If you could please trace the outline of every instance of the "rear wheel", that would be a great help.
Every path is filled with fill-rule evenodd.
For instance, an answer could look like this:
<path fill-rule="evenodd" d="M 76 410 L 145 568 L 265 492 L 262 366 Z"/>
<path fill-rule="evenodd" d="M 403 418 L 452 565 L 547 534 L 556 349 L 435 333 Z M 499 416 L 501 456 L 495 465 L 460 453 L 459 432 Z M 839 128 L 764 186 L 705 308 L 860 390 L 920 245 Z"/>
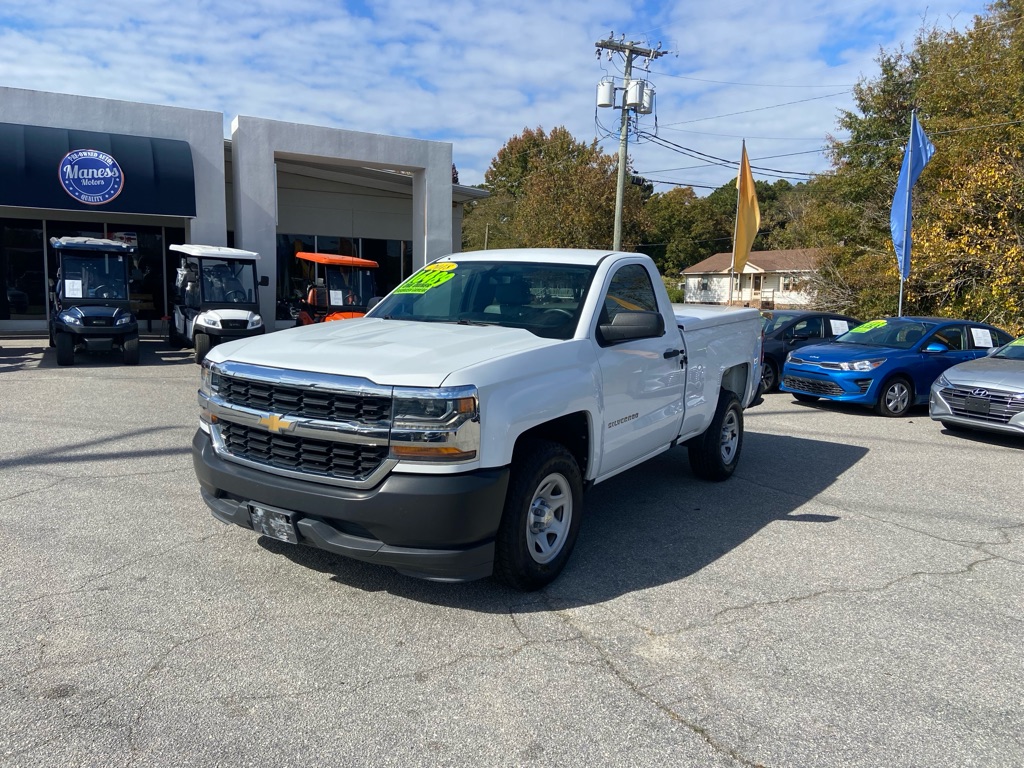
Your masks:
<path fill-rule="evenodd" d="M 209 351 L 212 345 L 211 339 L 209 335 L 204 333 L 196 333 L 193 340 L 195 353 L 194 354 L 196 364 L 202 363 Z"/>
<path fill-rule="evenodd" d="M 123 362 L 128 365 L 137 365 L 139 361 L 139 338 L 136 336 L 127 338 L 123 341 Z"/>
<path fill-rule="evenodd" d="M 888 417 L 902 417 L 908 412 L 913 402 L 913 389 L 911 384 L 905 377 L 897 376 L 885 382 L 881 390 L 878 402 L 876 404 L 875 409 L 878 414 Z"/>
<path fill-rule="evenodd" d="M 819 396 L 800 393 L 792 393 L 795 400 L 806 403 L 816 402 L 819 398 Z"/>
<path fill-rule="evenodd" d="M 777 389 L 779 382 L 779 373 L 777 364 L 770 359 L 765 359 L 762 372 L 763 393 L 767 394 Z"/>
<path fill-rule="evenodd" d="M 73 365 L 74 359 L 74 345 L 72 337 L 66 333 L 57 333 L 55 336 L 55 343 L 57 355 L 57 363 L 61 366 L 68 366 Z"/>
<path fill-rule="evenodd" d="M 496 539 L 494 575 L 496 579 L 515 589 L 526 591 L 539 589 L 554 580 L 564 567 L 572 551 L 579 529 L 582 510 L 582 478 L 577 462 L 570 452 L 560 444 L 544 440 L 528 440 L 518 447 L 513 461 L 505 505 Z"/>
<path fill-rule="evenodd" d="M 722 481 L 729 478 L 735 470 L 739 460 L 743 441 L 743 415 L 738 398 L 731 392 L 724 390 L 720 394 L 719 401 L 712 421 L 703 434 L 691 439 L 687 444 L 691 468 L 699 478 L 714 481 Z"/>

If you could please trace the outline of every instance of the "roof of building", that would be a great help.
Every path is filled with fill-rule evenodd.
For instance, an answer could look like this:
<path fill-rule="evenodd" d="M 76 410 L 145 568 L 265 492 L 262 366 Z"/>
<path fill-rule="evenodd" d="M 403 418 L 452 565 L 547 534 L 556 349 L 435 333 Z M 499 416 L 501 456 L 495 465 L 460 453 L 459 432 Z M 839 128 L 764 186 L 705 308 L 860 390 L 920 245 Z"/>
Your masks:
<path fill-rule="evenodd" d="M 744 272 L 779 272 L 810 271 L 815 269 L 821 253 L 820 249 L 795 249 L 751 252 Z M 683 270 L 684 274 L 690 275 L 716 273 L 728 273 L 732 262 L 732 252 L 721 252 Z"/>

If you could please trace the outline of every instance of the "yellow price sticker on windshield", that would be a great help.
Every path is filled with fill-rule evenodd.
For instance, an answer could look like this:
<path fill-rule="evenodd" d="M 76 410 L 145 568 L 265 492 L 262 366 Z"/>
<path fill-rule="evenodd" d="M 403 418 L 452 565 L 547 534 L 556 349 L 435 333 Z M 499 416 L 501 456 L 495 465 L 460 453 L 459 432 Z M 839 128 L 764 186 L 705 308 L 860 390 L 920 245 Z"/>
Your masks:
<path fill-rule="evenodd" d="M 395 289 L 394 294 L 422 294 L 447 282 L 455 276 L 454 270 L 458 265 L 449 262 L 429 265 L 415 274 Z"/>
<path fill-rule="evenodd" d="M 1010 342 L 1007 346 L 1024 346 L 1024 337 L 1020 337 Z"/>
<path fill-rule="evenodd" d="M 862 324 L 850 330 L 850 333 L 863 333 L 876 328 L 883 327 L 888 324 L 886 320 L 874 320 Z"/>

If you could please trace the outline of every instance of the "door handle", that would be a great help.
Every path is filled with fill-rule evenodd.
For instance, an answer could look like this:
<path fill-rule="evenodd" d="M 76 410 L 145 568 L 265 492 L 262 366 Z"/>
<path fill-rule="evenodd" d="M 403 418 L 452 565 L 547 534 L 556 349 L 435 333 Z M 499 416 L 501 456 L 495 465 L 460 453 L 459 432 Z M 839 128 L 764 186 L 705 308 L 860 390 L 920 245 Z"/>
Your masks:
<path fill-rule="evenodd" d="M 677 349 L 671 349 L 664 352 L 663 355 L 664 359 L 671 359 L 680 355 L 681 350 Z"/>

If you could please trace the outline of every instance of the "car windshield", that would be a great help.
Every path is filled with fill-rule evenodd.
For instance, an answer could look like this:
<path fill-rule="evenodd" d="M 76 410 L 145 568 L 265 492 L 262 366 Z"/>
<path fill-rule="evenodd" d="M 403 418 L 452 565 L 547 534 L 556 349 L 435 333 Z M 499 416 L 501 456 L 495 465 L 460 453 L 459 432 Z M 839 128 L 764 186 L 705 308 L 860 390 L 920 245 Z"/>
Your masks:
<path fill-rule="evenodd" d="M 202 288 L 202 298 L 205 303 L 252 303 L 257 300 L 255 296 L 255 267 L 253 261 L 215 258 L 202 258 L 201 262 Z"/>
<path fill-rule="evenodd" d="M 1024 360 L 1024 336 L 1022 336 L 999 349 L 993 356 L 1001 359 Z"/>
<path fill-rule="evenodd" d="M 873 346 L 880 346 L 903 349 L 909 349 L 932 329 L 936 323 L 906 318 L 889 318 L 866 322 L 837 337 L 834 342 L 841 344 L 855 344 Z"/>
<path fill-rule="evenodd" d="M 762 313 L 762 324 L 764 333 L 768 334 L 793 320 L 803 316 L 803 313 L 799 313 L 773 311 Z"/>
<path fill-rule="evenodd" d="M 128 299 L 127 286 L 127 259 L 124 254 L 115 253 L 92 252 L 85 254 L 63 254 L 61 258 L 61 295 L 68 299 L 109 299 L 124 300 Z"/>
<path fill-rule="evenodd" d="M 593 279 L 595 267 L 562 264 L 515 262 L 460 262 L 453 260 L 432 263 L 410 277 L 367 314 L 372 317 L 414 321 L 490 325 L 524 329 L 544 338 L 570 339 L 575 333 L 584 301 Z"/>

